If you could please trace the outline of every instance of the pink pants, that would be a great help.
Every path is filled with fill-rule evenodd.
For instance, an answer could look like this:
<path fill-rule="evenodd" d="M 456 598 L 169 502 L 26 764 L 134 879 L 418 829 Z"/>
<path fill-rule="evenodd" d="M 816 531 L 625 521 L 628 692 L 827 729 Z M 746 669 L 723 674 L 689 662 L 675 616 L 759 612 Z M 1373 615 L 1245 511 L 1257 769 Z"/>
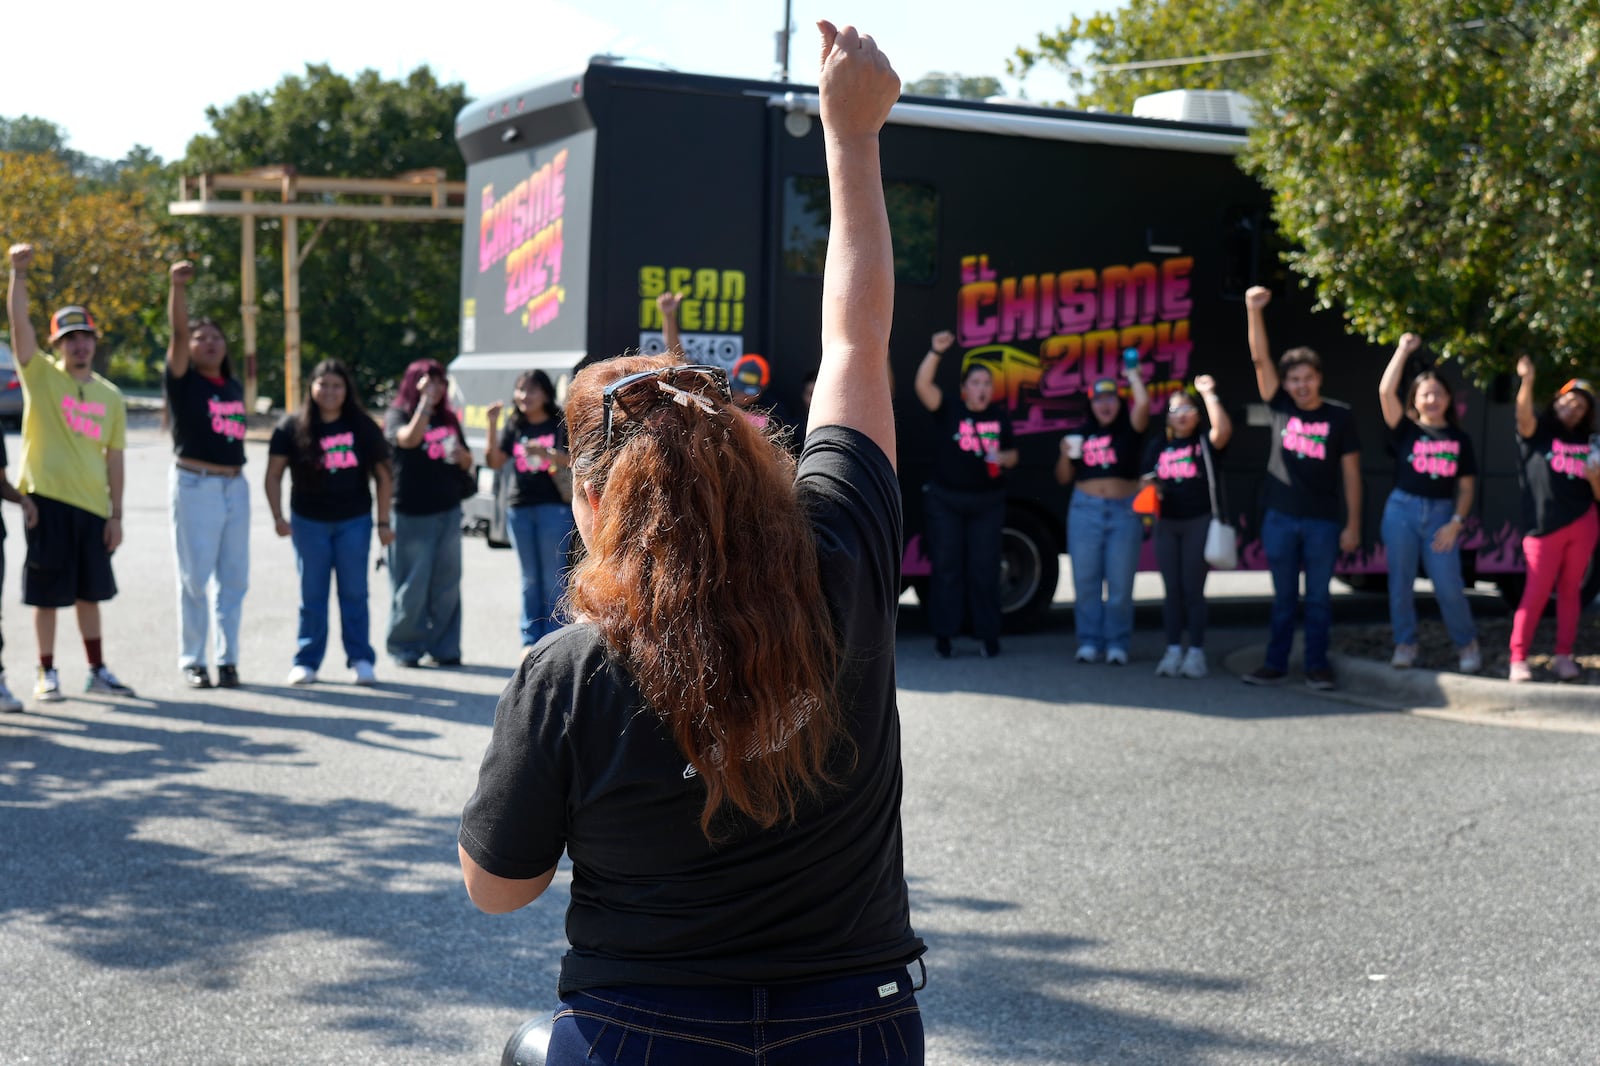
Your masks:
<path fill-rule="evenodd" d="M 1523 594 L 1514 615 L 1509 655 L 1514 663 L 1526 660 L 1529 644 L 1553 592 L 1557 595 L 1557 627 L 1554 653 L 1569 656 L 1573 650 L 1583 604 L 1579 602 L 1583 578 L 1600 536 L 1600 520 L 1592 505 L 1583 517 L 1545 536 L 1524 536 L 1522 546 L 1526 561 L 1526 582 Z"/>

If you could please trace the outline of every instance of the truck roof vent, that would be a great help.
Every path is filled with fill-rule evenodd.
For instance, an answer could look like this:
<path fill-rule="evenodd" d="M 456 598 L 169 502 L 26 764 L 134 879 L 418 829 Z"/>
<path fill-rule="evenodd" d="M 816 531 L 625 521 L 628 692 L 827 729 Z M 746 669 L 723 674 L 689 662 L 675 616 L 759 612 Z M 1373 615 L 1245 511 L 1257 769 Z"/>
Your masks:
<path fill-rule="evenodd" d="M 1200 90 L 1172 90 L 1139 97 L 1134 103 L 1133 116 L 1168 120 L 1248 128 L 1254 125 L 1253 116 L 1256 103 L 1244 94 L 1234 91 Z"/>

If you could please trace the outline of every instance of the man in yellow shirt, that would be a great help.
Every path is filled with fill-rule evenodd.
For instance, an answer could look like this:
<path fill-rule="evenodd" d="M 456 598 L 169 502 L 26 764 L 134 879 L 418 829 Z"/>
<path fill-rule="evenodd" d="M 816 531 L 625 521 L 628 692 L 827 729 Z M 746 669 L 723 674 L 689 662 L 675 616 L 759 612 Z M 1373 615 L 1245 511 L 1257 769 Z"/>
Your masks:
<path fill-rule="evenodd" d="M 7 306 L 14 356 L 25 397 L 20 475 L 16 486 L 37 505 L 38 519 L 28 529 L 23 601 L 34 608 L 40 662 L 34 695 L 45 703 L 63 699 L 54 659 L 57 609 L 74 605 L 89 664 L 85 692 L 133 695 L 107 668 L 103 657 L 99 603 L 117 594 L 110 556 L 121 543 L 126 407 L 120 390 L 92 370 L 97 336 L 92 318 L 83 307 L 64 307 L 52 316 L 50 342 L 57 357 L 40 356 L 35 330 L 28 318 L 27 275 L 35 250 L 26 243 L 10 247 L 10 282 Z"/>

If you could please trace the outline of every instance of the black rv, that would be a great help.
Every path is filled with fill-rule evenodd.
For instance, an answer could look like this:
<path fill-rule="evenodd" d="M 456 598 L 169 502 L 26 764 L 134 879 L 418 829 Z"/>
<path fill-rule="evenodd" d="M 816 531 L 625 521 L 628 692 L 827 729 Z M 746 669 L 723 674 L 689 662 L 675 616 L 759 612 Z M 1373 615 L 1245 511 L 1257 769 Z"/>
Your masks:
<path fill-rule="evenodd" d="M 1087 420 L 1086 386 L 1115 373 L 1124 347 L 1140 349 L 1145 378 L 1159 398 L 1201 373 L 1213 373 L 1238 428 L 1223 465 L 1227 505 L 1240 526 L 1242 566 L 1265 567 L 1255 532 L 1269 425 L 1247 354 L 1243 293 L 1256 283 L 1275 290 L 1267 318 L 1275 350 L 1310 344 L 1326 361 L 1324 394 L 1353 404 L 1364 444 L 1366 549 L 1339 569 L 1347 582 L 1381 587 L 1386 570 L 1377 530 L 1393 470 L 1374 390 L 1389 354 L 1347 334 L 1335 312 L 1314 313 L 1310 295 L 1283 265 L 1265 191 L 1234 164 L 1246 133 L 1234 127 L 906 96 L 894 109 L 880 141 L 898 275 L 891 359 L 899 410 L 901 480 L 907 525 L 904 573 L 913 585 L 929 570 L 920 537 L 921 492 L 933 425 L 912 393 L 913 374 L 936 329 L 954 329 L 959 353 L 941 368 L 951 383 L 972 359 L 989 363 L 1016 425 L 1023 460 L 1010 480 L 1003 597 L 1008 620 L 1024 624 L 1049 608 L 1057 582 L 1067 496 L 1051 475 L 1060 438 Z M 468 164 L 460 355 L 450 367 L 469 433 L 481 453 L 486 404 L 508 396 L 519 371 L 541 366 L 559 381 L 583 356 L 663 347 L 655 296 L 665 289 L 686 294 L 679 315 L 685 346 L 694 359 L 724 364 L 757 353 L 771 366 L 771 395 L 798 413 L 801 384 L 819 360 L 821 278 L 829 219 L 817 97 L 814 88 L 617 66 L 597 60 L 570 78 L 533 85 L 472 104 L 458 116 L 457 140 Z M 1495 581 L 1514 597 L 1521 584 L 1515 449 L 1508 388 L 1491 397 L 1464 388 L 1481 468 L 1477 512 L 1462 550 L 1468 575 Z M 492 542 L 503 540 L 503 487 L 471 511 Z M 1586 591 L 1600 589 L 1597 566 Z"/>

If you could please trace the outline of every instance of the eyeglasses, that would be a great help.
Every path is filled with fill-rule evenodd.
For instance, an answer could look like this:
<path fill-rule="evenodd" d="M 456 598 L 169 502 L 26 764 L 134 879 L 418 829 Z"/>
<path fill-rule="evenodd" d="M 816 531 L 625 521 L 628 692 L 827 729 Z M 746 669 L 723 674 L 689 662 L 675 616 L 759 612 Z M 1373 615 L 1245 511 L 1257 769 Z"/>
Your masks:
<path fill-rule="evenodd" d="M 693 403 L 708 413 L 715 412 L 715 406 L 702 392 L 709 388 L 725 403 L 733 402 L 727 371 L 714 365 L 688 364 L 655 368 L 624 376 L 606 385 L 602 390 L 603 436 L 602 450 L 609 450 L 612 445 L 615 407 L 620 406 L 627 416 L 635 417 L 648 406 L 643 397 L 635 396 L 634 401 L 640 408 L 636 410 L 619 394 L 631 387 L 653 380 L 657 390 L 682 406 Z M 678 381 L 687 376 L 686 388 L 679 386 Z M 657 397 L 650 393 L 650 403 Z"/>
<path fill-rule="evenodd" d="M 1169 408 L 1169 416 L 1176 415 L 1193 414 L 1197 414 L 1197 408 L 1190 405 L 1183 405 Z"/>

